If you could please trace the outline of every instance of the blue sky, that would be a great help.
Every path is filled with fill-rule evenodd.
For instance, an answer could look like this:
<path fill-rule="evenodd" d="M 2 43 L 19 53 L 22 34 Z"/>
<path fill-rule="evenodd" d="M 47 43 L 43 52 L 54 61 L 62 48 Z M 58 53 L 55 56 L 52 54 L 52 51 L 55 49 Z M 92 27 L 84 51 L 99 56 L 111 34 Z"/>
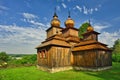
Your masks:
<path fill-rule="evenodd" d="M 120 4 L 119 6 L 120 0 L 0 0 L 0 51 L 6 51 L 7 53 L 11 53 L 15 54 L 16 53 L 21 53 L 21 54 L 25 53 L 27 54 L 32 53 L 36 53 L 35 46 L 36 46 L 47 37 L 46 36 L 45 30 L 49 27 L 50 27 L 50 22 L 52 18 L 54 11 L 54 10 L 56 6 L 56 11 L 60 21 L 61 21 L 61 27 L 64 27 L 64 23 L 68 16 L 68 11 L 69 9 L 71 13 L 71 17 L 75 22 L 75 27 L 78 28 L 79 28 L 81 24 L 89 20 L 90 18 L 91 22 L 91 23 L 95 30 L 101 33 L 101 34 L 99 37 L 99 41 L 104 43 L 111 47 L 112 46 L 113 46 L 114 41 L 120 37 Z"/>

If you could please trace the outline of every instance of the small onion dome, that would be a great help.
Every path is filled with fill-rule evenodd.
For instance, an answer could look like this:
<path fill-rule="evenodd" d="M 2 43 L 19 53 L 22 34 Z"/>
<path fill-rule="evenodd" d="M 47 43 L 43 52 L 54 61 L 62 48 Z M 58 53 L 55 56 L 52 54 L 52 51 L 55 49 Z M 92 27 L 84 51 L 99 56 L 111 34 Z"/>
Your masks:
<path fill-rule="evenodd" d="M 87 31 L 89 32 L 94 31 L 94 29 L 91 25 L 87 27 Z"/>
<path fill-rule="evenodd" d="M 65 26 L 68 28 L 69 27 L 74 27 L 74 20 L 72 20 L 69 16 L 68 18 L 65 22 Z"/>
<path fill-rule="evenodd" d="M 56 14 L 55 12 L 53 18 L 51 21 L 51 26 L 60 27 L 60 20 L 59 20 L 57 15 Z"/>

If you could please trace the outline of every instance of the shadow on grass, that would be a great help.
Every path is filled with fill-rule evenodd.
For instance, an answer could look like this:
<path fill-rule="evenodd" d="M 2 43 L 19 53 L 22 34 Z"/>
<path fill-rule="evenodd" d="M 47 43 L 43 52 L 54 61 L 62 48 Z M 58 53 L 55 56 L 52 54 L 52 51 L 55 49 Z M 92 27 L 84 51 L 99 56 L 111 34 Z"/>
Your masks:
<path fill-rule="evenodd" d="M 120 80 L 120 63 L 113 63 L 113 67 L 111 69 L 103 71 L 95 72 L 85 72 L 87 71 L 83 72 L 88 75 L 98 77 L 103 79 L 104 80 Z"/>

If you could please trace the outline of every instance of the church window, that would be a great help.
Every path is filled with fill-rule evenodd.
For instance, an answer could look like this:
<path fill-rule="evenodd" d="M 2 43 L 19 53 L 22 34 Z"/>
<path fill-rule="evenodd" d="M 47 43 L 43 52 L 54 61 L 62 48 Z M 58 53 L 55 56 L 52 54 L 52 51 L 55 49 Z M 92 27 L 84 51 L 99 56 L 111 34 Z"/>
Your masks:
<path fill-rule="evenodd" d="M 47 51 L 46 50 L 42 50 L 42 58 L 46 58 L 47 56 Z"/>
<path fill-rule="evenodd" d="M 44 52 L 42 54 L 44 59 L 45 57 L 45 50 L 41 51 Z"/>
<path fill-rule="evenodd" d="M 40 58 L 42 58 L 42 54 L 40 50 L 39 52 L 40 56 Z"/>

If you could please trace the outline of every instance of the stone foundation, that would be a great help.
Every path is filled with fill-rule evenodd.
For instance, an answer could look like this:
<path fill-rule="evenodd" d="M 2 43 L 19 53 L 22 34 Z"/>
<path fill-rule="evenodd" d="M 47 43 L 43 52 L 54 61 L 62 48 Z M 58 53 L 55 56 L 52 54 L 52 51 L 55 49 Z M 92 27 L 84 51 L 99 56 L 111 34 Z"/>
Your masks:
<path fill-rule="evenodd" d="M 37 68 L 43 71 L 47 71 L 51 73 L 53 73 L 61 71 L 70 70 L 74 68 L 71 66 L 61 67 L 57 67 L 53 68 L 55 67 L 51 68 L 45 67 L 37 65 Z"/>
<path fill-rule="evenodd" d="M 103 67 L 95 68 L 88 68 L 73 66 L 75 67 L 70 66 L 62 67 L 56 67 L 50 68 L 37 65 L 37 68 L 43 71 L 46 71 L 52 73 L 59 72 L 59 71 L 72 70 L 70 69 L 80 70 L 93 71 L 99 71 L 106 70 L 112 68 L 112 66 Z"/>
<path fill-rule="evenodd" d="M 110 69 L 112 68 L 112 66 L 108 66 L 106 67 L 102 67 L 94 68 L 90 68 L 78 67 L 74 67 L 75 70 L 81 70 L 94 71 L 100 71 Z"/>

